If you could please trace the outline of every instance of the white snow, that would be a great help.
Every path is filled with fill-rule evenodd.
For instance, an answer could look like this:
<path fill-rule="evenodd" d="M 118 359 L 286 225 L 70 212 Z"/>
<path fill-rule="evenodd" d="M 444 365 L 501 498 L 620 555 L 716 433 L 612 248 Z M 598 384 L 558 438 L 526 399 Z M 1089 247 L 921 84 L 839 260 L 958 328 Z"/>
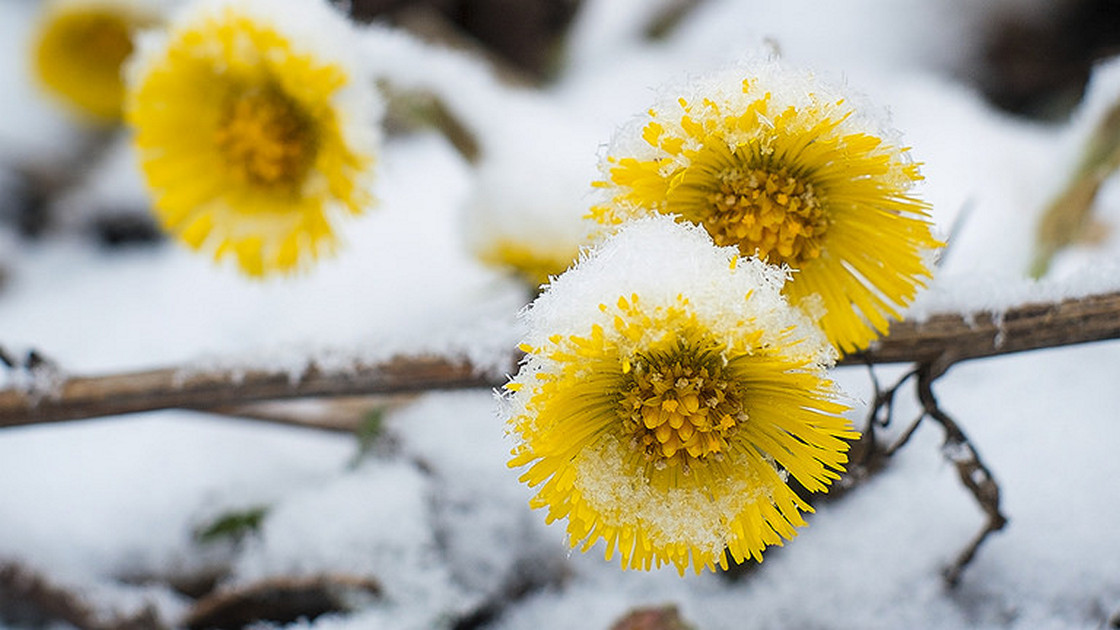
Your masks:
<path fill-rule="evenodd" d="M 732 336 L 745 319 L 764 332 L 767 343 L 777 343 L 779 332 L 792 331 L 791 339 L 802 339 L 804 347 L 795 351 L 824 365 L 831 364 L 832 352 L 821 334 L 802 312 L 790 306 L 781 293 L 788 271 L 753 258 L 740 260 L 734 247 L 715 248 L 706 231 L 694 225 L 677 223 L 674 217 L 661 215 L 627 222 L 613 235 L 597 246 L 586 251 L 574 268 L 552 281 L 525 312 L 528 329 L 524 341 L 531 346 L 545 346 L 552 335 L 587 337 L 595 324 L 604 328 L 609 338 L 623 335 L 613 327 L 619 299 L 637 295 L 639 311 L 654 318 L 655 309 L 667 309 L 680 305 L 681 296 L 689 302 L 689 309 L 716 334 Z M 650 331 L 649 337 L 631 341 L 639 346 L 661 337 L 661 331 Z"/>
<path fill-rule="evenodd" d="M 799 536 L 738 582 L 711 575 L 626 572 L 602 560 L 602 549 L 568 555 L 562 523 L 545 526 L 507 464 L 510 449 L 490 391 L 424 394 L 386 412 L 386 443 L 354 463 L 358 442 L 349 437 L 179 410 L 0 431 L 0 560 L 15 559 L 109 608 L 131 610 L 148 601 L 172 621 L 191 603 L 165 586 L 136 584 L 139 579 L 228 567 L 231 584 L 274 575 L 334 571 L 369 575 L 385 585 L 386 596 L 356 611 L 292 624 L 301 629 L 440 628 L 484 604 L 529 572 L 543 587 L 508 605 L 489 628 L 606 628 L 633 606 L 672 603 L 698 628 L 1101 628 L 1120 610 L 1120 423 L 1120 341 L 975 361 L 956 366 L 934 384 L 941 404 L 966 431 L 1000 484 L 1009 525 L 986 542 L 954 591 L 944 587 L 940 573 L 984 522 L 982 514 L 940 453 L 942 431 L 928 420 L 887 469 L 842 498 L 821 504 Z M 427 46 L 378 26 L 363 30 L 362 54 L 374 76 L 440 94 L 493 158 L 473 167 L 433 131 L 391 138 L 383 146 L 377 177 L 378 209 L 345 225 L 343 250 L 303 276 L 259 283 L 170 242 L 111 251 L 70 230 L 0 248 L 9 283 L 0 290 L 0 344 L 16 353 L 35 347 L 70 373 L 95 374 L 175 365 L 267 367 L 297 371 L 311 359 L 336 367 L 403 354 L 457 354 L 497 370 L 522 337 L 523 286 L 474 259 L 462 229 L 472 203 L 493 205 L 493 222 L 532 199 L 554 218 L 591 199 L 583 178 L 614 131 L 650 104 L 662 85 L 705 74 L 735 59 L 777 48 L 790 63 L 838 75 L 886 110 L 927 177 L 916 192 L 933 203 L 938 232 L 953 239 L 933 281 L 909 312 L 915 317 L 1120 289 L 1120 182 L 1113 176 L 1099 196 L 1094 216 L 1112 227 L 1100 243 L 1079 245 L 1061 254 L 1043 281 L 1027 280 L 1035 218 L 1064 184 L 1096 119 L 1120 92 L 1116 62 L 1099 67 L 1086 100 L 1069 122 L 1041 125 L 996 112 L 956 77 L 967 76 L 982 19 L 992 11 L 1047 11 L 1037 0 L 990 3 L 871 0 L 705 3 L 670 39 L 650 45 L 639 38 L 648 3 L 592 0 L 577 23 L 559 80 L 542 90 L 506 87 L 479 61 Z M 7 0 L 0 7 L 0 170 L 60 160 L 71 154 L 82 131 L 34 87 L 23 52 L 39 3 Z M 70 204 L 137 200 L 136 176 L 124 150 L 109 156 L 68 198 Z M 268 505 L 261 531 L 237 543 L 202 545 L 192 533 L 221 514 Z M 872 395 L 863 368 L 838 368 L 833 375 L 859 404 L 850 416 L 858 424 Z M 546 141 L 559 143 L 556 181 L 514 168 L 548 163 Z M 892 436 L 919 412 L 910 389 L 900 391 Z M 24 376 L 0 371 L 0 388 L 23 383 Z"/>

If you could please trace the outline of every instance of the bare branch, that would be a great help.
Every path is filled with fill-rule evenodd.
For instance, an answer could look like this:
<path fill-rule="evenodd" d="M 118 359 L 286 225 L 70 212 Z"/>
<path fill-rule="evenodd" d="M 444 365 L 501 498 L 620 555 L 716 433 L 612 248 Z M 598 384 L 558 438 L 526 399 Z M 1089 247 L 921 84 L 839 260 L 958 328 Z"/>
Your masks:
<path fill-rule="evenodd" d="M 868 351 L 844 357 L 842 364 L 920 363 L 955 362 L 1032 350 L 1120 338 L 1120 293 L 1108 293 L 1050 303 L 1032 303 L 1010 308 L 1000 313 L 984 311 L 967 314 L 936 314 L 921 322 L 907 321 L 896 323 L 887 336 L 872 345 Z"/>
<path fill-rule="evenodd" d="M 428 357 L 396 358 L 376 365 L 358 365 L 346 371 L 326 372 L 313 365 L 296 377 L 289 372 L 264 370 L 246 371 L 233 369 L 195 372 L 179 369 L 164 369 L 96 377 L 69 377 L 48 394 L 12 389 L 0 391 L 0 428 L 169 408 L 209 409 L 221 408 L 261 401 L 297 398 L 406 393 L 419 391 L 490 387 L 501 381 L 496 376 L 480 372 L 466 361 Z"/>
<path fill-rule="evenodd" d="M 506 380 L 499 370 L 485 374 L 464 360 L 433 357 L 398 357 L 384 363 L 357 365 L 347 371 L 327 372 L 312 364 L 301 374 L 264 370 L 217 370 L 201 372 L 184 369 L 166 369 L 92 377 L 67 377 L 46 393 L 15 388 L 0 391 L 0 428 L 169 408 L 212 409 L 269 400 L 316 397 L 392 394 L 437 390 L 498 387 Z M 918 363 L 944 367 L 965 360 L 1120 337 L 1120 292 L 1042 304 L 1027 304 L 998 313 L 949 314 L 935 315 L 922 322 L 903 321 L 894 325 L 889 335 L 864 352 L 843 358 L 841 364 Z M 508 370 L 513 370 L 519 357 L 511 352 Z"/>

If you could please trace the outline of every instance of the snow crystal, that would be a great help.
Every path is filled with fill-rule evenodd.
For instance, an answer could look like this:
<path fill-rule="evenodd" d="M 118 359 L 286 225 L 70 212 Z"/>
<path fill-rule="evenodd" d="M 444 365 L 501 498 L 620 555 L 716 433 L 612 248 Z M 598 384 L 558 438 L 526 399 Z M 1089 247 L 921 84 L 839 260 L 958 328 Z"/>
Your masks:
<path fill-rule="evenodd" d="M 681 543 L 718 555 L 722 552 L 727 540 L 726 515 L 740 515 L 747 505 L 766 499 L 760 496 L 758 489 L 761 485 L 743 477 L 725 485 L 716 498 L 709 488 L 695 484 L 663 490 L 654 488 L 645 478 L 633 475 L 625 460 L 630 449 L 621 445 L 614 438 L 605 438 L 579 456 L 580 475 L 576 478 L 575 486 L 590 506 L 624 506 L 626 521 L 641 523 L 652 545 L 660 547 Z M 619 526 L 604 515 L 601 519 L 608 525 Z"/>
<path fill-rule="evenodd" d="M 668 83 L 659 90 L 659 97 L 645 115 L 635 117 L 615 134 L 600 166 L 605 177 L 615 166 L 610 160 L 619 156 L 632 157 L 639 160 L 667 160 L 665 169 L 672 170 L 672 161 L 688 161 L 684 155 L 674 155 L 644 140 L 644 131 L 649 121 L 654 120 L 665 129 L 665 136 L 683 139 L 685 150 L 693 148 L 702 140 L 682 127 L 682 118 L 686 116 L 687 108 L 695 108 L 690 118 L 703 119 L 712 115 L 705 104 L 713 103 L 720 108 L 721 116 L 747 111 L 751 104 L 763 98 L 769 99 L 770 111 L 781 112 L 788 108 L 807 109 L 843 103 L 843 112 L 852 112 L 838 123 L 837 132 L 843 134 L 866 134 L 882 139 L 887 147 L 902 147 L 900 132 L 891 127 L 889 113 L 869 103 L 866 97 L 842 85 L 834 85 L 816 73 L 794 67 L 756 53 L 704 76 L 690 78 L 682 84 Z M 726 138 L 729 148 L 751 140 L 752 136 L 733 129 L 725 129 Z M 898 157 L 905 163 L 910 160 L 908 153 L 901 152 Z M 909 184 L 907 180 L 897 182 L 904 187 Z M 749 87 L 744 90 L 744 82 L 750 80 Z"/>
<path fill-rule="evenodd" d="M 670 306 L 682 295 L 689 299 L 690 306 L 702 319 L 721 329 L 735 326 L 737 322 L 752 318 L 763 331 L 798 330 L 794 338 L 803 338 L 805 343 L 797 344 L 797 351 L 806 353 L 821 362 L 830 362 L 833 352 L 819 331 L 800 311 L 789 306 L 780 292 L 788 270 L 753 259 L 740 259 L 734 247 L 716 247 L 703 229 L 692 225 L 677 223 L 672 217 L 659 215 L 627 223 L 613 236 L 596 248 L 587 252 L 576 266 L 553 281 L 527 311 L 526 316 L 530 329 L 524 341 L 531 346 L 543 345 L 551 335 L 587 335 L 595 324 L 611 329 L 614 316 L 599 308 L 602 303 L 612 307 L 619 299 L 636 295 L 647 307 Z"/>

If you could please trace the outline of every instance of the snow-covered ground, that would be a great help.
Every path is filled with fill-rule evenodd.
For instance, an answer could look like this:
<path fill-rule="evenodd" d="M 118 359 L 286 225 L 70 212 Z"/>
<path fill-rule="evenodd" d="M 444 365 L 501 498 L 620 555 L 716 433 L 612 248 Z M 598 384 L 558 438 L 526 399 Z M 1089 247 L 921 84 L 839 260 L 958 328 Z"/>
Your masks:
<path fill-rule="evenodd" d="M 673 603 L 696 628 L 1104 628 L 1120 611 L 1120 342 L 1107 342 L 959 364 L 934 385 L 941 404 L 967 431 L 1002 488 L 1008 527 L 987 541 L 955 590 L 944 586 L 940 573 L 979 528 L 984 517 L 940 453 L 941 429 L 925 424 L 885 471 L 839 500 L 823 504 L 797 538 L 743 578 L 621 571 L 596 549 L 584 555 L 567 551 L 562 524 L 545 525 L 506 463 L 509 449 L 490 391 L 424 394 L 388 409 L 381 444 L 359 457 L 359 442 L 351 436 L 264 424 L 197 412 L 170 411 L 0 431 L 0 560 L 16 560 L 110 608 L 128 610 L 148 601 L 172 621 L 190 605 L 183 596 L 139 579 L 224 566 L 231 585 L 269 576 L 333 572 L 371 576 L 383 585 L 384 596 L 351 612 L 296 623 L 296 629 L 444 628 L 523 578 L 546 585 L 505 606 L 488 628 L 606 628 L 633 607 Z M 496 204 L 588 200 L 591 192 L 549 185 L 522 163 L 558 169 L 549 182 L 589 182 L 613 130 L 649 105 L 660 86 L 776 44 L 787 61 L 839 77 L 888 111 L 927 176 L 918 192 L 931 202 L 941 235 L 960 225 L 932 285 L 913 308 L 913 315 L 1011 305 L 1028 299 L 1089 293 L 1120 288 L 1120 240 L 1113 229 L 1102 242 L 1065 251 L 1043 282 L 1026 280 L 1035 219 L 1066 179 L 1097 116 L 1120 95 L 1120 64 L 1098 67 L 1086 100 L 1069 122 L 1047 126 L 1009 118 L 951 76 L 969 56 L 983 12 L 997 5 L 1038 11 L 1043 3 L 883 0 L 706 3 L 668 42 L 643 44 L 635 31 L 649 8 L 644 0 L 589 2 L 577 20 L 565 71 L 555 85 L 531 94 L 500 86 L 469 61 L 390 42 L 370 46 L 416 57 L 381 70 L 438 89 L 491 153 L 489 162 L 473 167 L 434 131 L 389 138 L 378 168 L 378 209 L 344 225 L 341 254 L 298 278 L 255 282 L 173 244 L 107 251 L 74 229 L 19 243 L 0 234 L 9 281 L 0 294 L 0 344 L 16 353 L 35 347 L 72 373 L 92 374 L 184 364 L 245 363 L 296 367 L 309 357 L 376 360 L 400 353 L 465 355 L 481 365 L 499 365 L 521 336 L 515 315 L 528 298 L 521 284 L 475 261 L 462 234 L 480 199 Z M 75 130 L 37 94 L 18 62 L 35 3 L 0 0 L 0 160 L 64 154 Z M 68 203 L 144 199 L 123 147 Z M 237 543 L 200 544 L 193 532 L 223 514 L 267 507 L 260 530 Z M 1101 191 L 1095 216 L 1108 226 L 1120 222 L 1120 179 Z M 859 402 L 873 395 L 864 368 L 838 368 L 835 378 Z M 895 416 L 913 418 L 919 406 L 905 389 Z M 884 381 L 899 370 L 880 368 Z"/>

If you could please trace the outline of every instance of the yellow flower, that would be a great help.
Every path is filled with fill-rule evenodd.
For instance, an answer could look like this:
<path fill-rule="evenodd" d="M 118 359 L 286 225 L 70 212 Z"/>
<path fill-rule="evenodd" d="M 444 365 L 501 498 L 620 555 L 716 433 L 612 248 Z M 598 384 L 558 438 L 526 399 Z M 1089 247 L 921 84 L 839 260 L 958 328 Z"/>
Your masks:
<path fill-rule="evenodd" d="M 622 568 L 645 569 L 671 563 L 681 572 L 728 566 L 728 558 L 761 560 L 763 548 L 793 537 L 811 507 L 786 484 L 790 475 L 811 492 L 825 491 L 845 465 L 848 440 L 858 436 L 840 415 L 846 408 L 825 372 L 835 352 L 804 314 L 788 305 L 780 293 L 785 272 L 754 259 L 740 259 L 732 248 L 715 248 L 704 233 L 666 219 L 633 222 L 549 286 L 526 313 L 529 329 L 521 371 L 507 386 L 506 402 L 511 431 L 518 440 L 510 465 L 527 467 L 520 480 L 540 489 L 530 505 L 547 509 L 549 522 L 566 517 L 571 546 L 587 550 L 599 540 L 605 541 L 607 560 L 618 552 Z"/>
<path fill-rule="evenodd" d="M 154 194 L 156 212 L 163 225 L 191 247 L 214 249 L 216 260 L 233 253 L 243 271 L 253 276 L 298 269 L 319 255 L 333 251 L 335 243 L 334 214 L 360 214 L 372 201 L 369 190 L 376 137 L 375 117 L 381 111 L 368 82 L 353 69 L 349 56 L 356 48 L 349 25 L 325 5 L 313 0 L 293 0 L 281 3 L 247 1 L 202 3 L 176 21 L 164 39 L 146 42 L 131 72 L 127 112 L 147 180 Z"/>
<path fill-rule="evenodd" d="M 550 105 L 537 96 L 511 91 L 504 100 L 502 110 L 506 115 L 502 135 L 487 139 L 476 174 L 472 195 L 464 209 L 463 234 L 468 248 L 481 262 L 514 275 L 536 292 L 551 277 L 561 274 L 578 259 L 580 247 L 588 241 L 595 225 L 585 219 L 588 184 L 597 171 L 597 157 L 589 149 L 599 142 L 599 129 L 571 115 L 570 111 Z"/>
<path fill-rule="evenodd" d="M 568 268 L 578 256 L 578 246 L 571 243 L 558 242 L 553 244 L 532 244 L 512 239 L 487 242 L 487 249 L 477 253 L 480 261 L 497 268 L 509 269 L 527 286 L 538 287 L 548 282 L 551 277 L 558 275 Z"/>
<path fill-rule="evenodd" d="M 56 1 L 48 5 L 44 12 L 34 46 L 33 60 L 38 79 L 47 89 L 77 112 L 98 123 L 113 123 L 120 119 L 124 92 L 122 66 L 133 50 L 133 36 L 136 31 L 156 23 L 157 16 L 139 4 L 122 0 Z"/>
<path fill-rule="evenodd" d="M 666 213 L 705 227 L 718 245 L 735 245 L 743 255 L 755 255 L 771 263 L 788 265 L 795 272 L 785 291 L 792 302 L 815 314 L 828 339 L 844 354 L 861 349 L 882 333 L 930 276 L 926 252 L 941 245 L 931 234 L 926 203 L 908 193 L 914 182 L 921 179 L 917 165 L 910 161 L 907 149 L 896 146 L 893 132 L 882 128 L 808 76 L 799 76 L 772 65 L 745 71 L 739 68 L 694 86 L 690 94 L 659 105 L 617 137 L 604 164 L 606 180 L 596 184 L 608 190 L 610 201 L 593 209 L 592 216 L 608 225 L 648 213 Z"/>

